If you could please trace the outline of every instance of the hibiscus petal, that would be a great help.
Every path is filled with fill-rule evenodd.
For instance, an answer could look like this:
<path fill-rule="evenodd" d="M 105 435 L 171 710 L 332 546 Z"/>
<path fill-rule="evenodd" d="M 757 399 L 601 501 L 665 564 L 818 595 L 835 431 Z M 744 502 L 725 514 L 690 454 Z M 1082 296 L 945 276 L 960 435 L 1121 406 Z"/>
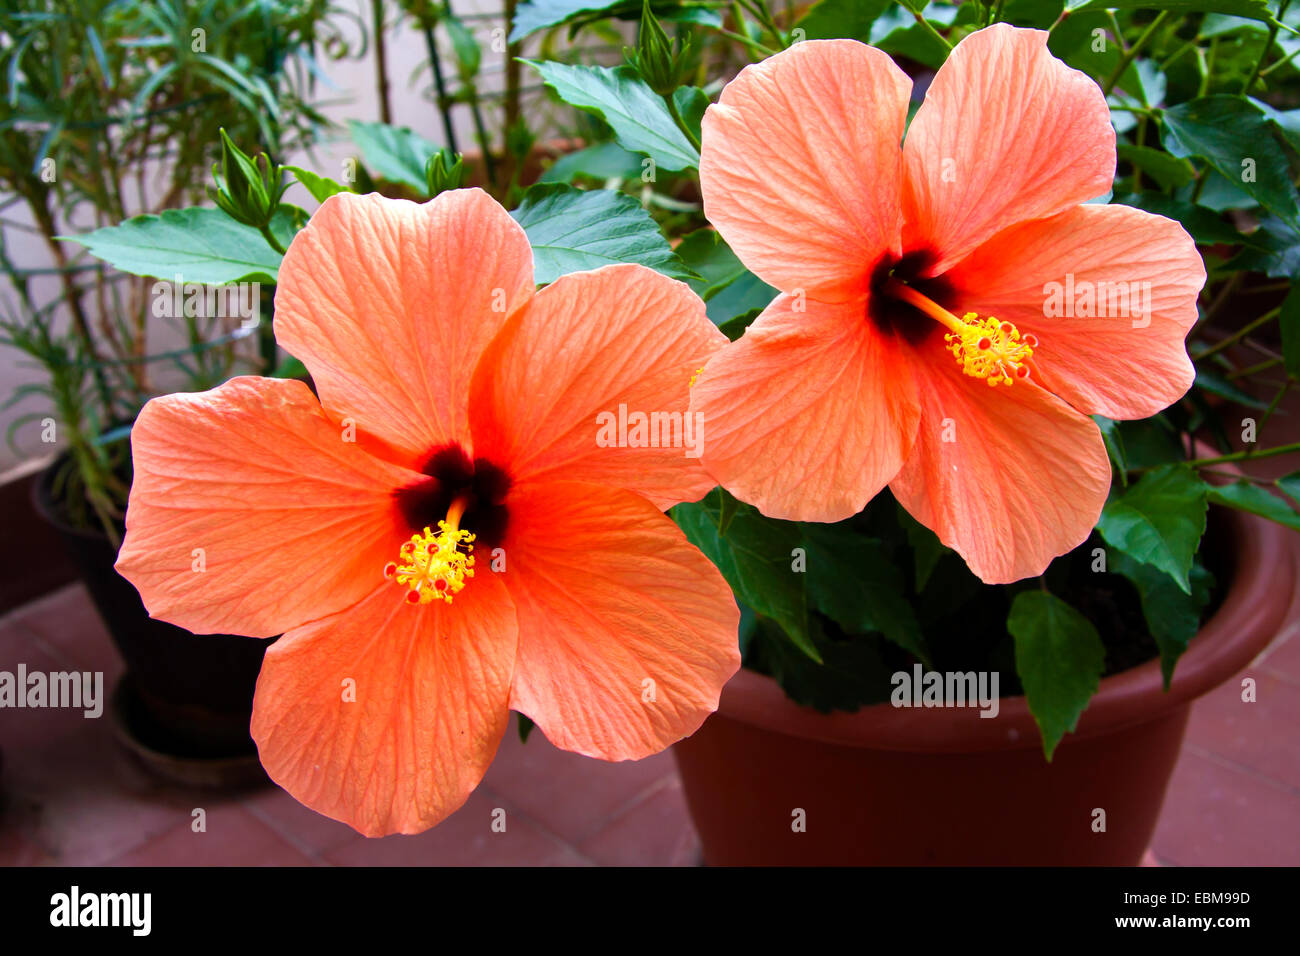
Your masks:
<path fill-rule="evenodd" d="M 517 636 L 513 607 L 502 583 L 486 570 L 473 579 L 451 604 L 407 605 L 400 587 L 384 584 L 355 607 L 288 633 L 268 649 L 257 684 L 251 730 L 263 765 L 272 779 L 305 805 L 371 836 L 425 831 L 459 808 L 482 779 L 509 722 L 508 700 Z"/>
<path fill-rule="evenodd" d="M 792 520 L 837 521 L 855 514 L 895 476 L 909 452 L 919 417 L 916 390 L 896 338 L 881 334 L 867 317 L 863 302 L 835 305 L 781 295 L 760 315 L 741 338 L 714 356 L 691 390 L 691 412 L 703 414 L 705 467 L 722 486 L 770 516 Z"/>
<path fill-rule="evenodd" d="M 1148 418 L 1184 396 L 1196 376 L 1184 342 L 1198 315 L 1197 298 L 1205 280 L 1205 268 L 1192 239 L 1177 222 L 1123 205 L 1084 205 L 1049 219 L 1018 224 L 988 241 L 947 275 L 957 288 L 962 308 L 1011 322 L 1040 339 L 1031 364 L 1038 382 L 1084 412 L 1122 419 Z M 1094 314 L 1081 317 L 1076 306 Z"/>
<path fill-rule="evenodd" d="M 624 490 L 580 482 L 550 482 L 520 487 L 511 500 L 512 524 L 506 548 L 508 564 L 503 575 L 518 612 L 520 640 L 510 707 L 529 715 L 556 746 L 607 760 L 638 759 L 657 752 L 695 731 L 717 706 L 722 685 L 739 669 L 738 610 L 727 584 L 706 558 L 687 541 L 677 527 L 643 498 Z"/>
<path fill-rule="evenodd" d="M 706 215 L 749 268 L 768 283 L 790 293 L 800 289 L 822 301 L 842 301 L 865 293 L 874 264 L 886 253 L 897 251 L 900 229 L 900 151 L 911 82 L 885 53 L 850 39 L 800 42 L 786 51 L 742 70 L 704 115 L 700 177 Z"/>
<path fill-rule="evenodd" d="M 933 530 L 944 544 L 959 552 L 975 574 L 988 584 L 1007 583 L 1041 573 L 1052 559 L 1084 542 L 1098 518 L 1110 487 L 1110 466 L 1097 425 L 1030 380 L 992 388 L 982 380 L 963 375 L 946 353 L 932 362 L 918 357 L 915 363 L 923 411 L 913 453 L 890 487 L 901 504 L 920 522 Z"/>
<path fill-rule="evenodd" d="M 266 638 L 349 606 L 371 591 L 407 533 L 390 497 L 394 489 L 419 478 L 406 470 L 374 458 L 345 438 L 343 429 L 327 417 L 305 383 L 240 376 L 209 392 L 168 395 L 148 402 L 131 431 L 134 474 L 126 521 L 127 531 L 115 568 L 137 587 L 150 614 L 199 633 L 223 632 Z"/>
<path fill-rule="evenodd" d="M 529 301 L 533 290 L 532 253 L 524 233 L 499 204 L 478 189 L 448 191 L 422 205 L 376 195 L 330 197 L 295 238 L 281 266 L 276 298 L 275 332 L 278 343 L 308 366 L 325 407 L 337 416 L 353 419 L 359 430 L 388 443 L 406 464 L 422 463 L 430 450 L 466 437 L 469 382 L 478 357 L 509 316 Z"/>
<path fill-rule="evenodd" d="M 695 424 L 686 415 L 691 377 L 727 340 L 706 317 L 703 302 L 684 284 L 637 265 L 616 265 L 563 277 L 543 290 L 489 347 L 474 378 L 471 418 L 475 452 L 492 460 L 509 462 L 514 481 L 556 479 L 591 481 L 636 491 L 665 508 L 680 501 L 697 499 L 715 485 L 699 464 Z M 639 414 L 654 428 L 635 431 L 635 423 L 621 436 L 617 424 Z M 625 442 L 653 441 L 658 447 L 619 447 Z"/>
<path fill-rule="evenodd" d="M 941 273 L 999 230 L 1023 220 L 1046 217 L 1108 192 L 1116 164 L 1115 136 L 1104 96 L 1094 80 L 1054 58 L 1047 48 L 1047 33 L 997 24 L 964 37 L 938 72 L 908 130 L 903 149 L 906 171 L 904 238 L 908 250 L 927 247 L 937 253 L 932 274 Z"/>

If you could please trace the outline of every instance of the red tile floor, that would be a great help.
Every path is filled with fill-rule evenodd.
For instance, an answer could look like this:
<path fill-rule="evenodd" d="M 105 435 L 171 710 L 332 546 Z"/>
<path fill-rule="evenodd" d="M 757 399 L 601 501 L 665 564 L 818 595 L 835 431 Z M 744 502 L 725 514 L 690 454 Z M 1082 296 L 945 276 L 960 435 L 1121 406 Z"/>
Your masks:
<path fill-rule="evenodd" d="M 0 865 L 197 865 L 493 865 L 693 865 L 700 854 L 671 755 L 665 754 L 637 763 L 609 764 L 556 750 L 538 733 L 522 746 L 512 728 L 485 780 L 461 811 L 421 836 L 367 840 L 345 826 L 317 815 L 275 787 L 225 798 L 155 783 L 116 745 L 107 719 L 84 719 L 78 710 L 5 710 L 0 717 L 0 747 L 5 754 L 0 787 Z M 1246 673 L 1257 678 L 1258 703 L 1239 703 L 1239 682 L 1230 682 L 1197 703 L 1152 849 L 1157 862 L 1167 865 L 1300 865 L 1300 599 L 1292 609 L 1292 622 Z M 122 667 L 81 586 L 73 584 L 0 619 L 0 670 L 13 671 L 20 660 L 31 670 L 103 670 L 109 688 Z M 506 833 L 494 833 L 489 825 L 497 807 L 505 810 Z M 192 831 L 192 812 L 201 806 L 206 814 L 206 832 Z"/>

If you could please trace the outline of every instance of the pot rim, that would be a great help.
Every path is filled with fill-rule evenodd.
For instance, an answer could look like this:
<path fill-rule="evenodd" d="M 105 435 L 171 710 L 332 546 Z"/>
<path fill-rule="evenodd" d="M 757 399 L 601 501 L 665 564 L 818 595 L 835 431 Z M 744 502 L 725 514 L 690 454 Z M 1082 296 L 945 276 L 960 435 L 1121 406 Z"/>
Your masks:
<path fill-rule="evenodd" d="M 1062 742 L 1106 735 L 1131 725 L 1152 721 L 1208 692 L 1243 669 L 1270 643 L 1284 620 L 1295 590 L 1296 556 L 1292 534 L 1280 525 L 1241 511 L 1222 509 L 1236 558 L 1233 577 L 1223 604 L 1190 642 L 1177 665 L 1168 693 L 1164 691 L 1159 658 L 1102 679 L 1073 733 L 1066 735 Z M 1001 698 L 996 718 L 981 718 L 979 707 L 901 708 L 885 702 L 850 712 L 824 713 L 792 702 L 773 678 L 742 667 L 723 688 L 717 714 L 784 735 L 844 746 L 890 751 L 952 753 L 1041 748 L 1040 732 L 1023 696 Z"/>

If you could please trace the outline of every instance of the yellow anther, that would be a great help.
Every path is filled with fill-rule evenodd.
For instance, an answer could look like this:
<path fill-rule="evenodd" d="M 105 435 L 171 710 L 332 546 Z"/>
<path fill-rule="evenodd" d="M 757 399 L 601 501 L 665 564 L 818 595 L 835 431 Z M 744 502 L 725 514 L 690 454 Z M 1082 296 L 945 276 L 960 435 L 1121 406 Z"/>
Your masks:
<path fill-rule="evenodd" d="M 983 379 L 991 386 L 1010 385 L 1018 378 L 1028 377 L 1030 369 L 1027 364 L 1038 341 L 1033 335 L 1022 335 L 1011 322 L 1000 322 L 992 317 L 980 318 L 974 313 L 968 313 L 961 319 L 961 329 L 945 334 L 945 341 L 965 374 Z"/>
<path fill-rule="evenodd" d="M 1033 334 L 1021 334 L 1013 324 L 992 317 L 980 318 L 975 312 L 967 313 L 960 319 L 911 287 L 894 281 L 889 287 L 890 293 L 911 304 L 949 330 L 945 337 L 947 348 L 957 360 L 964 374 L 983 379 L 991 386 L 1010 385 L 1018 378 L 1027 378 L 1031 372 L 1028 363 L 1039 343 Z"/>
<path fill-rule="evenodd" d="M 697 380 L 704 370 L 702 366 L 693 374 L 689 382 L 688 387 L 693 387 Z"/>
<path fill-rule="evenodd" d="M 437 522 L 438 532 L 426 527 L 401 546 L 398 561 L 387 564 L 383 573 L 386 578 L 409 588 L 404 600 L 411 604 L 428 604 L 437 599 L 452 603 L 454 596 L 464 588 L 468 578 L 473 578 L 475 559 L 472 554 L 475 535 L 459 528 L 459 521 L 465 509 L 464 499 L 457 499 L 448 511 L 447 519 Z"/>

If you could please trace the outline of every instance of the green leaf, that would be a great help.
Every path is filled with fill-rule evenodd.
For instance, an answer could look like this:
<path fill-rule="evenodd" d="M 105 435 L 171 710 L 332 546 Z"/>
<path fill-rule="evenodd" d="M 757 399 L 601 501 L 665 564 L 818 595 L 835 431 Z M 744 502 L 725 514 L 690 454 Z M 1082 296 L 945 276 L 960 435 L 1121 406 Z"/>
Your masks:
<path fill-rule="evenodd" d="M 1123 478 L 1128 468 L 1126 460 L 1123 439 L 1117 423 L 1113 420 L 1101 415 L 1092 415 L 1093 419 L 1099 426 L 1108 455 L 1114 467 Z"/>
<path fill-rule="evenodd" d="M 1296 530 L 1300 530 L 1300 516 L 1286 500 L 1272 493 L 1265 488 L 1244 479 L 1231 484 L 1220 486 L 1210 484 L 1208 496 L 1210 502 L 1254 514 Z"/>
<path fill-rule="evenodd" d="M 1205 529 L 1208 491 L 1206 484 L 1186 465 L 1165 465 L 1147 473 L 1137 482 L 1118 494 L 1114 493 L 1105 506 L 1097 526 L 1107 543 L 1143 563 L 1149 564 L 1169 574 L 1187 594 L 1191 591 L 1188 576 L 1201 537 Z"/>
<path fill-rule="evenodd" d="M 1197 243 L 1208 245 L 1219 244 L 1246 245 L 1258 245 L 1251 238 L 1243 235 L 1217 213 L 1205 207 L 1173 199 L 1160 193 L 1146 191 L 1139 194 L 1132 194 L 1116 199 L 1124 204 L 1145 210 L 1180 222 Z"/>
<path fill-rule="evenodd" d="M 93 255 L 130 274 L 213 285 L 242 281 L 276 282 L 282 255 L 271 248 L 259 230 L 237 222 L 219 209 L 192 207 L 178 210 L 166 210 L 160 215 L 136 216 L 116 226 L 105 227 L 84 235 L 65 237 L 84 245 Z M 282 204 L 271 224 L 272 232 L 286 249 L 296 231 L 306 222 L 306 214 L 300 209 Z"/>
<path fill-rule="evenodd" d="M 880 541 L 866 537 L 842 524 L 803 524 L 803 531 L 807 560 L 807 595 L 814 607 L 841 626 L 849 635 L 876 632 L 914 655 L 928 666 L 931 660 L 912 606 L 903 596 L 903 577 L 888 551 Z"/>
<path fill-rule="evenodd" d="M 526 715 L 520 712 L 516 712 L 517 722 L 517 729 L 519 737 L 521 743 L 526 743 L 528 738 L 535 727 L 535 722 Z"/>
<path fill-rule="evenodd" d="M 1152 148 L 1121 143 L 1117 148 L 1118 157 L 1129 162 L 1150 175 L 1163 190 L 1171 190 L 1185 185 L 1194 179 L 1194 171 L 1190 163 L 1185 159 L 1176 158 L 1161 150 Z"/>
<path fill-rule="evenodd" d="M 933 531 L 921 524 L 899 504 L 897 510 L 899 522 L 905 533 L 913 555 L 915 590 L 918 594 L 924 589 L 940 559 L 950 550 L 944 545 Z"/>
<path fill-rule="evenodd" d="M 1266 0 L 1086 0 L 1086 2 L 1068 7 L 1071 13 L 1112 9 L 1137 9 L 1167 11 L 1178 14 L 1201 12 L 1225 14 L 1263 21 L 1269 20 L 1271 16 Z"/>
<path fill-rule="evenodd" d="M 472 31 L 458 17 L 448 16 L 443 19 L 457 62 L 458 75 L 465 81 L 470 81 L 477 75 L 481 62 L 482 51 Z"/>
<path fill-rule="evenodd" d="M 1177 661 L 1199 629 L 1202 613 L 1209 602 L 1214 577 L 1199 564 L 1194 565 L 1190 575 L 1191 593 L 1186 593 L 1166 574 L 1150 565 L 1140 563 L 1122 553 L 1116 553 L 1109 558 L 1108 570 L 1126 577 L 1137 590 L 1148 628 L 1159 649 L 1164 687 L 1168 690 Z"/>
<path fill-rule="evenodd" d="M 1300 502 L 1300 471 L 1298 471 L 1277 479 L 1274 484 L 1292 499 Z"/>
<path fill-rule="evenodd" d="M 827 713 L 835 711 L 854 711 L 865 705 L 881 703 L 889 699 L 891 677 L 895 669 L 883 658 L 884 642 L 877 637 L 858 635 L 843 639 L 832 639 L 826 635 L 818 619 L 813 617 L 810 629 L 811 645 L 819 657 L 815 660 L 793 645 L 771 621 L 760 620 L 751 643 L 751 657 L 777 681 L 786 695 L 797 704 Z"/>
<path fill-rule="evenodd" d="M 855 39 L 865 42 L 869 40 L 873 22 L 891 6 L 891 0 L 821 0 L 811 6 L 808 10 L 794 25 L 795 30 L 804 30 L 804 39 L 831 39 L 840 38 Z"/>
<path fill-rule="evenodd" d="M 1268 404 L 1251 395 L 1235 385 L 1225 378 L 1203 367 L 1196 370 L 1195 386 L 1211 394 L 1248 407 L 1259 408 L 1266 408 Z"/>
<path fill-rule="evenodd" d="M 1117 422 L 1118 428 L 1123 440 L 1128 469 L 1148 469 L 1185 460 L 1186 455 L 1179 431 L 1163 416 L 1157 416 L 1149 419 Z"/>
<path fill-rule="evenodd" d="M 535 281 L 541 284 L 552 282 L 563 275 L 615 263 L 639 263 L 673 278 L 686 279 L 694 276 L 672 250 L 655 221 L 634 198 L 608 189 L 585 191 L 561 184 L 548 183 L 534 186 L 527 191 L 519 207 L 510 214 L 523 227 L 533 249 Z"/>
<path fill-rule="evenodd" d="M 604 142 L 561 156 L 540 178 L 541 182 L 571 183 L 575 176 L 581 175 L 600 180 L 640 178 L 645 160 L 640 155 L 629 151 L 614 142 Z"/>
<path fill-rule="evenodd" d="M 300 184 L 304 186 L 316 201 L 322 203 L 328 198 L 333 195 L 350 192 L 349 188 L 333 180 L 297 166 L 285 166 L 285 170 L 292 173 Z"/>
<path fill-rule="evenodd" d="M 435 145 L 406 127 L 398 127 L 376 122 L 349 120 L 348 125 L 353 140 L 361 151 L 363 160 L 370 170 L 387 180 L 409 186 L 423 196 L 427 189 L 426 164 L 437 150 Z"/>
<path fill-rule="evenodd" d="M 603 3 L 599 0 L 528 0 L 517 6 L 509 39 L 510 43 L 518 42 L 536 31 L 560 25 L 581 14 L 602 12 L 623 5 L 623 0 Z"/>
<path fill-rule="evenodd" d="M 1006 625 L 1014 640 L 1016 667 L 1029 707 L 1040 729 L 1045 755 L 1049 762 L 1064 733 L 1075 731 L 1080 716 L 1098 687 L 1105 663 L 1105 648 L 1093 624 L 1072 606 L 1045 591 L 1031 590 L 1019 593 L 1014 599 Z"/>
<path fill-rule="evenodd" d="M 641 0 L 615 0 L 603 3 L 599 0 L 526 0 L 516 10 L 508 42 L 515 43 L 538 31 L 568 23 L 598 18 L 602 14 L 633 20 L 638 20 L 642 5 Z M 722 18 L 705 3 L 679 2 L 672 0 L 654 0 L 651 5 L 655 15 L 661 19 L 720 26 Z"/>
<path fill-rule="evenodd" d="M 790 641 L 809 657 L 820 663 L 822 659 L 810 635 L 805 586 L 806 574 L 794 570 L 797 549 L 805 547 L 800 525 L 765 517 L 749 504 L 738 504 L 724 536 L 718 531 L 725 492 L 715 488 L 699 502 L 680 504 L 672 508 L 672 516 L 688 539 L 714 563 L 741 603 L 778 623 Z"/>
<path fill-rule="evenodd" d="M 715 230 L 704 228 L 687 235 L 676 247 L 677 254 L 698 277 L 689 282 L 692 288 L 706 303 L 708 318 L 721 328 L 739 316 L 748 315 L 766 307 L 778 293 L 748 270 Z"/>
<path fill-rule="evenodd" d="M 1253 104 L 1238 96 L 1219 95 L 1200 98 L 1165 110 L 1161 113 L 1164 125 L 1163 144 L 1176 157 L 1201 156 L 1226 179 L 1238 186 L 1260 205 L 1294 227 L 1300 226 L 1300 206 L 1285 154 L 1273 135 L 1269 122 Z"/>
<path fill-rule="evenodd" d="M 673 121 L 664 102 L 628 66 L 614 67 L 571 65 L 549 61 L 524 60 L 538 71 L 544 81 L 563 101 L 602 117 L 612 128 L 619 143 L 627 149 L 648 154 L 657 166 L 669 171 L 678 171 L 699 166 L 699 155 Z"/>
<path fill-rule="evenodd" d="M 292 356 L 287 356 L 269 373 L 269 377 L 287 379 L 308 379 L 309 373 L 304 363 Z"/>

